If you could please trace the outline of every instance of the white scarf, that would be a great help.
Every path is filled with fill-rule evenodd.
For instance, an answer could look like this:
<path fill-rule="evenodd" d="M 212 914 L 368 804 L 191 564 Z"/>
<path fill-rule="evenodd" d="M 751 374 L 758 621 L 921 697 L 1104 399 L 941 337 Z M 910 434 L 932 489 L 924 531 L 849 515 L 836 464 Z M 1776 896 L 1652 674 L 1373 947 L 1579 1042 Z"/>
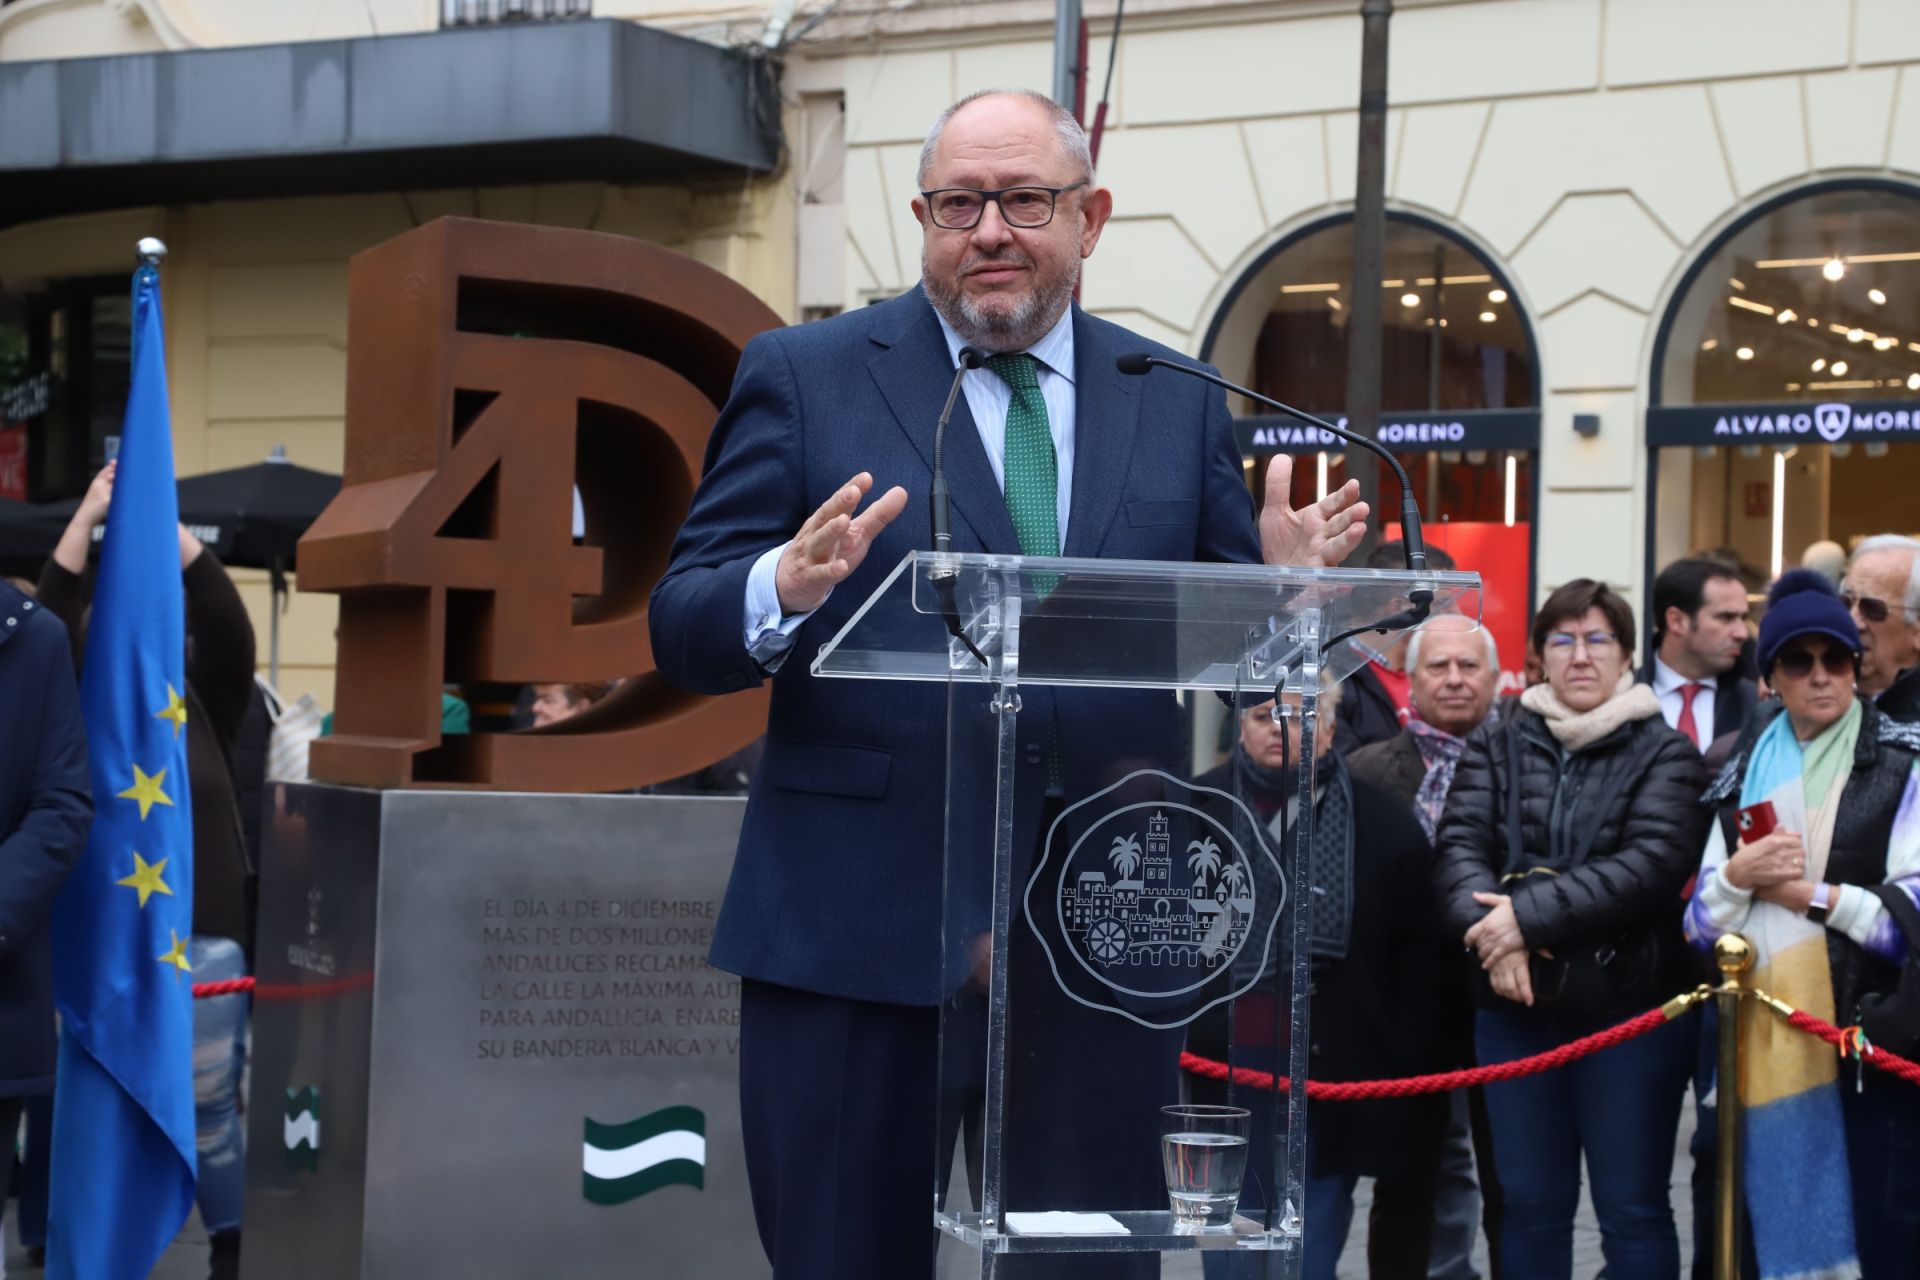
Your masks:
<path fill-rule="evenodd" d="M 1553 735 L 1569 752 L 1577 753 L 1594 744 L 1624 724 L 1661 715 L 1659 700 L 1650 687 L 1636 682 L 1631 671 L 1623 672 L 1613 694 L 1604 702 L 1587 712 L 1576 712 L 1561 702 L 1548 682 L 1529 687 L 1522 695 L 1521 706 L 1542 716 Z"/>

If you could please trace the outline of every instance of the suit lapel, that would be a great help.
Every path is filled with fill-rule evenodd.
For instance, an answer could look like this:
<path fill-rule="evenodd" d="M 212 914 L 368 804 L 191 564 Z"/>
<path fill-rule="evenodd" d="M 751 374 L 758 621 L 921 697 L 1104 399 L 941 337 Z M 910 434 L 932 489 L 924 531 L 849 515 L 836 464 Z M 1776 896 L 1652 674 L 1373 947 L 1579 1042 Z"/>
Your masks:
<path fill-rule="evenodd" d="M 1122 352 L 1110 336 L 1113 328 L 1090 318 L 1076 306 L 1073 312 L 1075 355 L 1075 458 L 1067 536 L 1063 554 L 1076 557 L 1096 557 L 1117 510 L 1136 441 L 1143 380 L 1117 374 L 1114 360 Z"/>
<path fill-rule="evenodd" d="M 887 313 L 870 333 L 873 341 L 883 348 L 869 364 L 870 372 L 900 426 L 931 471 L 935 428 L 955 368 L 936 316 L 919 289 L 882 307 Z M 1001 488 L 995 478 L 964 393 L 956 401 L 945 438 L 944 466 L 955 514 L 969 526 L 988 553 L 1019 554 L 1019 545 Z"/>

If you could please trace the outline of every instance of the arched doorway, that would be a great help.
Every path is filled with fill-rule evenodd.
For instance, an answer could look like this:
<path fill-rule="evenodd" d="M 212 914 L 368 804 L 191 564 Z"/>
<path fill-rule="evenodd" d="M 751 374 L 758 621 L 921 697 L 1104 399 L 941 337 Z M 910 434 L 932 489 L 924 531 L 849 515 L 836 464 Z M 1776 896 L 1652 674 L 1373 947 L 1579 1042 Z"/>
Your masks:
<path fill-rule="evenodd" d="M 1654 350 L 1648 428 L 1653 499 L 1649 505 L 1649 571 L 1682 555 L 1707 551 L 1737 562 L 1755 592 L 1819 540 L 1847 546 L 1869 534 L 1920 527 L 1911 496 L 1920 480 L 1920 188 L 1882 181 L 1856 181 L 1799 189 L 1759 207 L 1718 236 L 1685 276 L 1661 325 Z"/>
<path fill-rule="evenodd" d="M 1533 330 L 1505 273 L 1463 235 L 1432 220 L 1398 211 L 1388 215 L 1385 245 L 1381 438 L 1406 466 L 1426 521 L 1427 542 L 1484 577 L 1483 617 L 1499 643 L 1505 685 L 1523 684 L 1525 635 L 1532 597 L 1533 527 L 1540 429 L 1538 360 Z M 1230 378 L 1344 426 L 1353 231 L 1350 214 L 1311 223 L 1279 241 L 1252 263 L 1230 290 L 1207 331 L 1200 353 Z M 1383 511 L 1398 510 L 1400 488 L 1390 469 L 1369 459 L 1363 464 L 1317 430 L 1238 401 L 1233 405 L 1250 484 L 1257 498 L 1264 492 L 1265 470 L 1276 453 L 1295 455 L 1294 501 L 1303 503 L 1344 482 L 1355 465 L 1377 465 Z"/>

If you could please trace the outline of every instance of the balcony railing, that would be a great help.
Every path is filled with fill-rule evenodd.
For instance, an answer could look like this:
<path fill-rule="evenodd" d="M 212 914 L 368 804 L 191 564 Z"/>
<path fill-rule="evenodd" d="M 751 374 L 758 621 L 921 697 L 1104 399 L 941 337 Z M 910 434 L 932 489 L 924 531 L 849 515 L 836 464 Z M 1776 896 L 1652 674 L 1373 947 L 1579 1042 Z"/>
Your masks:
<path fill-rule="evenodd" d="M 447 27 L 525 22 L 561 21 L 591 17 L 592 0 L 442 0 L 441 26 Z"/>

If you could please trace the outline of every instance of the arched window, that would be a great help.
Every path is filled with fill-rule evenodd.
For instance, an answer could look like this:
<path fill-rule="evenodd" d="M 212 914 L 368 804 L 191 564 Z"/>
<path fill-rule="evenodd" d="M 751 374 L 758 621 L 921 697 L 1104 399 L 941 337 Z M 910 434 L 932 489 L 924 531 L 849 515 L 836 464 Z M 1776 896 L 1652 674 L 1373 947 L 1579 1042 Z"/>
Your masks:
<path fill-rule="evenodd" d="M 1407 467 L 1428 520 L 1527 522 L 1531 509 L 1532 452 L 1538 441 L 1538 370 L 1532 333 L 1505 276 L 1463 239 L 1434 222 L 1397 212 L 1387 218 L 1383 277 L 1382 435 Z M 1201 355 L 1263 393 L 1338 421 L 1346 410 L 1353 223 L 1344 215 L 1306 229 L 1275 246 L 1239 281 L 1207 336 Z M 1320 453 L 1283 434 L 1268 448 L 1269 438 L 1249 439 L 1248 454 Z M 1335 451 L 1327 455 L 1327 482 L 1338 485 L 1352 459 Z M 1296 496 L 1307 496 L 1319 481 L 1317 465 L 1296 470 Z M 1382 503 L 1389 511 L 1398 506 L 1398 488 L 1390 472 L 1382 470 Z M 1253 406 L 1235 406 L 1261 422 L 1265 411 Z"/>
<path fill-rule="evenodd" d="M 1684 554 L 1710 552 L 1738 564 L 1752 591 L 1800 560 L 1811 545 L 1831 540 L 1845 547 L 1870 534 L 1920 528 L 1911 495 L 1920 479 L 1920 277 L 1920 190 L 1879 181 L 1839 183 L 1797 192 L 1763 206 L 1722 234 L 1690 270 L 1664 320 L 1656 346 L 1648 424 L 1655 490 L 1650 570 Z"/>
<path fill-rule="evenodd" d="M 1506 275 L 1460 235 L 1438 224 L 1403 212 L 1387 218 L 1384 251 L 1381 439 L 1405 466 L 1425 519 L 1429 548 L 1447 552 L 1460 567 L 1483 574 L 1483 620 L 1496 636 L 1510 686 L 1521 683 L 1532 586 L 1533 513 L 1540 431 L 1538 362 L 1532 328 Z M 1345 425 L 1353 243 L 1352 218 L 1344 214 L 1305 228 L 1275 245 L 1246 271 L 1215 318 L 1200 353 L 1229 376 L 1267 395 Z M 1390 522 L 1400 503 L 1400 488 L 1390 468 L 1336 447 L 1251 403 L 1235 402 L 1241 443 L 1255 497 L 1264 493 L 1266 471 L 1274 453 L 1296 454 L 1292 495 L 1297 506 L 1343 483 L 1356 465 L 1377 466 L 1381 510 Z"/>
<path fill-rule="evenodd" d="M 1896 188 L 1877 186 L 1831 189 L 1783 202 L 1737 226 L 1693 272 L 1668 321 L 1655 401 L 1666 406 L 1781 403 L 1873 399 L 1914 399 L 1920 392 L 1920 195 Z"/>

